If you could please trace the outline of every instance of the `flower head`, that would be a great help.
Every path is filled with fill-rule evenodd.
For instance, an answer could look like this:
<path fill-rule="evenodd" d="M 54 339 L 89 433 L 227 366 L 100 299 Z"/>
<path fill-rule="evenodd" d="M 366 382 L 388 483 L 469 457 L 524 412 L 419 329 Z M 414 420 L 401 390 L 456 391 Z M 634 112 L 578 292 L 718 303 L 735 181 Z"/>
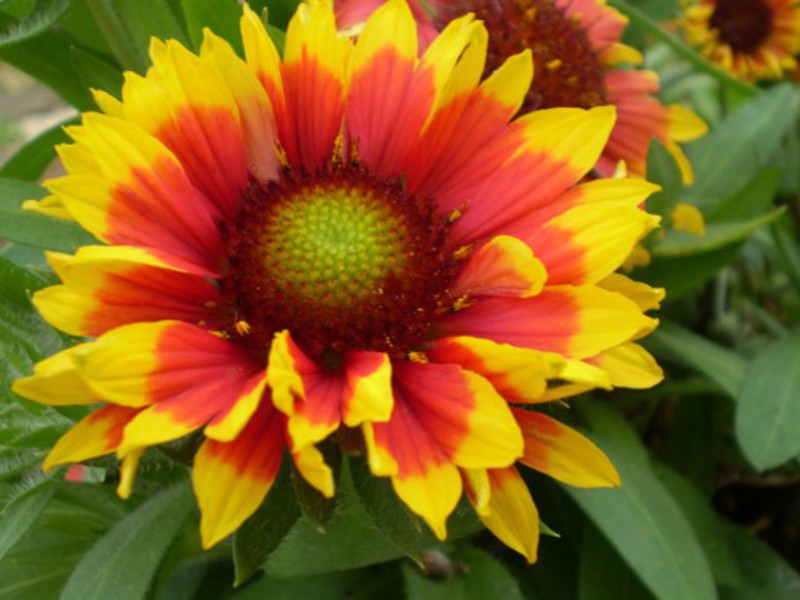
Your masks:
<path fill-rule="evenodd" d="M 663 106 L 655 96 L 659 91 L 658 77 L 654 72 L 621 68 L 621 64 L 638 65 L 642 59 L 638 51 L 619 42 L 627 20 L 602 0 L 429 0 L 414 11 L 420 21 L 420 41 L 424 44 L 431 30 L 442 29 L 450 20 L 471 12 L 484 21 L 490 35 L 485 73 L 492 73 L 509 57 L 527 48 L 531 49 L 535 68 L 534 83 L 527 94 L 522 109 L 526 111 L 542 108 L 568 107 L 589 108 L 610 104 L 617 108 L 617 121 L 609 140 L 597 162 L 596 169 L 603 176 L 612 176 L 620 161 L 625 162 L 629 172 L 641 176 L 645 175 L 648 146 L 655 136 L 672 154 L 680 166 L 686 184 L 692 181 L 691 166 L 677 143 L 695 139 L 705 133 L 707 127 L 694 113 L 681 106 Z M 337 14 L 341 25 L 357 31 L 354 25 L 369 9 L 381 4 L 380 0 L 340 0 Z"/>
<path fill-rule="evenodd" d="M 695 0 L 685 8 L 683 23 L 688 41 L 699 47 L 704 56 L 724 69 L 748 81 L 780 79 L 786 71 L 790 71 L 798 65 L 794 57 L 800 50 L 800 8 L 794 0 Z"/>
<path fill-rule="evenodd" d="M 58 148 L 69 175 L 45 183 L 53 195 L 31 208 L 72 217 L 106 244 L 81 248 L 74 256 L 52 253 L 47 258 L 63 283 L 38 292 L 33 301 L 47 321 L 70 334 L 93 338 L 43 361 L 14 387 L 19 394 L 47 404 L 103 404 L 60 439 L 45 461 L 45 468 L 115 452 L 123 461 L 122 495 L 129 492 L 137 461 L 145 449 L 201 430 L 205 440 L 194 459 L 193 482 L 202 514 L 201 533 L 206 547 L 232 533 L 268 494 L 287 448 L 299 473 L 325 495 L 333 495 L 335 481 L 316 446 L 342 426 L 360 432 L 372 473 L 390 478 L 399 497 L 443 539 L 448 518 L 465 489 L 482 519 L 501 539 L 534 561 L 539 528 L 534 504 L 514 465 L 516 460 L 578 486 L 616 485 L 619 479 L 605 455 L 583 436 L 531 408 L 596 387 L 648 387 L 660 381 L 660 369 L 635 341 L 657 325 L 643 312 L 657 306 L 662 293 L 613 272 L 658 220 L 638 207 L 656 187 L 640 179 L 580 181 L 596 162 L 614 124 L 613 107 L 546 109 L 512 120 L 527 94 L 533 70 L 530 51 L 514 55 L 482 83 L 488 33 L 471 15 L 452 21 L 418 58 L 416 22 L 404 0 L 391 0 L 369 17 L 355 43 L 337 33 L 331 4 L 315 0 L 301 6 L 288 27 L 285 52 L 281 59 L 259 19 L 246 6 L 241 24 L 246 58 L 240 60 L 226 42 L 207 31 L 199 57 L 173 41 L 152 43 L 153 66 L 144 77 L 127 73 L 121 100 L 97 93 L 102 113 L 88 113 L 68 132 L 75 143 Z"/>

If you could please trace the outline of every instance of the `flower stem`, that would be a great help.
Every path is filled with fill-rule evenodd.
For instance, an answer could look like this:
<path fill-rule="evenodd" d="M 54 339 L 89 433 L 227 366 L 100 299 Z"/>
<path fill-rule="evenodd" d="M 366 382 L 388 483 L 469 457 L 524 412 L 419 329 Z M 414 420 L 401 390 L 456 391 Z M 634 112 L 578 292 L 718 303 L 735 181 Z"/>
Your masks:
<path fill-rule="evenodd" d="M 639 9 L 631 5 L 625 0 L 608 0 L 608 4 L 617 9 L 630 19 L 632 24 L 645 30 L 664 43 L 699 70 L 708 74 L 719 81 L 723 85 L 748 96 L 759 93 L 760 88 L 733 76 L 712 64 L 676 37 L 665 30 L 655 21 L 649 17 Z"/>

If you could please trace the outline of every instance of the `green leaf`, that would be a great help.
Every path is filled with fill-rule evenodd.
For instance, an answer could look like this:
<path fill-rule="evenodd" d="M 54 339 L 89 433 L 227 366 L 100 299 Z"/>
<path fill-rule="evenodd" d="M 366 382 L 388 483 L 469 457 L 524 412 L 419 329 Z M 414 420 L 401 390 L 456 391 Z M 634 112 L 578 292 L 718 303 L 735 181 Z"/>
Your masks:
<path fill-rule="evenodd" d="M 705 217 L 711 222 L 741 222 L 764 215 L 771 207 L 780 185 L 782 172 L 781 167 L 772 167 L 761 171 L 741 189 L 719 205 Z"/>
<path fill-rule="evenodd" d="M 24 200 L 42 198 L 46 192 L 40 187 L 30 182 L 7 179 L 0 179 L 0 237 L 11 241 L 41 248 L 66 252 L 73 252 L 80 246 L 98 242 L 93 237 L 74 222 L 52 218 L 22 210 L 20 206 Z"/>
<path fill-rule="evenodd" d="M 385 529 L 386 523 L 375 514 L 388 505 L 387 518 L 391 517 L 406 509 L 397 506 L 398 500 L 390 488 L 386 493 L 391 495 L 378 502 L 373 495 L 367 500 L 356 491 L 351 465 L 362 460 L 352 458 L 343 461 L 337 494 L 335 515 L 327 524 L 324 533 L 306 517 L 301 518 L 269 557 L 264 567 L 267 574 L 282 578 L 313 575 L 351 569 L 386 562 L 429 547 L 437 542 L 420 520 L 412 521 L 404 549 L 397 545 L 395 537 L 387 537 Z M 452 540 L 477 530 L 480 526 L 471 509 L 462 503 L 455 510 L 448 523 L 448 538 Z M 362 502 L 377 502 L 366 508 Z"/>
<path fill-rule="evenodd" d="M 644 344 L 660 358 L 682 365 L 701 373 L 716 384 L 732 398 L 736 398 L 745 379 L 744 374 L 747 363 L 744 358 L 732 351 L 724 348 L 707 339 L 692 332 L 673 322 L 662 320 L 657 330 L 647 338 Z"/>
<path fill-rule="evenodd" d="M 583 402 L 580 413 L 589 422 L 590 430 L 586 434 L 605 450 L 620 473 L 623 485 L 618 489 L 583 490 L 564 486 L 566 491 L 600 530 L 642 581 L 656 597 L 665 599 L 682 598 L 704 599 L 716 597 L 713 579 L 710 568 L 698 541 L 685 516 L 651 471 L 647 451 L 634 431 L 622 416 L 609 407 L 595 403 Z"/>
<path fill-rule="evenodd" d="M 636 278 L 644 281 L 655 287 L 662 287 L 668 290 L 666 301 L 671 302 L 697 289 L 716 274 L 720 269 L 734 261 L 740 253 L 743 243 L 739 242 L 714 251 L 695 255 L 674 257 L 666 257 L 654 256 L 651 264 L 635 273 Z"/>
<path fill-rule="evenodd" d="M 18 19 L 7 15 L 0 15 L 0 47 L 16 43 L 33 37 L 49 28 L 61 18 L 69 6 L 71 0 L 36 0 L 35 5 L 29 11 L 25 11 L 23 18 Z"/>
<path fill-rule="evenodd" d="M 712 211 L 724 200 L 741 189 L 762 169 L 778 150 L 794 122 L 793 90 L 790 84 L 779 84 L 756 97 L 727 118 L 710 133 L 688 147 L 688 153 L 694 167 L 695 183 L 688 191 L 691 196 L 704 211 Z"/>
<path fill-rule="evenodd" d="M 650 247 L 651 252 L 656 256 L 669 257 L 678 257 L 691 256 L 721 249 L 741 241 L 757 230 L 767 225 L 778 218 L 785 212 L 785 208 L 781 207 L 761 216 L 744 222 L 728 223 L 708 223 L 704 235 L 700 236 L 690 233 L 673 229 L 666 232 L 664 236 Z"/>
<path fill-rule="evenodd" d="M 33 182 L 40 178 L 47 168 L 56 158 L 55 145 L 67 142 L 69 138 L 63 130 L 64 126 L 76 123 L 77 119 L 70 119 L 45 131 L 28 142 L 9 159 L 0 169 L 0 178 L 6 178 Z"/>
<path fill-rule="evenodd" d="M 114 521 L 124 514 L 125 504 L 115 498 L 112 488 L 93 485 L 59 482 L 54 497 L 34 523 L 0 563 L 0 597 L 6 600 L 46 600 L 59 598 L 64 583 L 73 569 L 96 539 L 104 534 Z"/>
<path fill-rule="evenodd" d="M 519 600 L 523 598 L 516 581 L 506 569 L 502 563 L 485 552 L 476 548 L 465 547 L 456 551 L 449 557 L 456 572 L 450 577 L 443 580 L 437 580 L 424 576 L 410 563 L 403 564 L 403 572 L 405 583 L 405 597 L 411 600 L 483 600 L 490 599 Z"/>
<path fill-rule="evenodd" d="M 800 595 L 800 575 L 774 551 L 756 537 L 737 528 L 730 527 L 728 531 L 729 542 L 738 559 L 743 580 L 742 584 L 736 587 L 722 587 L 720 596 L 726 600 L 796 600 Z"/>
<path fill-rule="evenodd" d="M 291 484 L 290 465 L 284 464 L 276 481 L 262 506 L 235 532 L 233 540 L 233 557 L 235 572 L 235 585 L 240 585 L 246 581 L 260 569 L 271 553 L 281 542 L 302 515 Z"/>
<path fill-rule="evenodd" d="M 180 0 L 187 26 L 188 32 L 195 49 L 199 50 L 203 40 L 202 29 L 207 27 L 221 37 L 229 41 L 239 55 L 243 55 L 243 46 L 239 26 L 239 22 L 242 15 L 242 8 L 240 3 L 235 0 Z"/>
<path fill-rule="evenodd" d="M 29 15 L 35 6 L 36 4 L 36 0 L 2 0 L 0 3 L 0 11 L 15 17 L 18 19 L 22 19 Z"/>
<path fill-rule="evenodd" d="M 386 562 L 400 557 L 404 554 L 388 540 L 373 523 L 357 498 L 350 475 L 349 461 L 344 460 L 337 493 L 335 515 L 328 524 L 324 533 L 320 532 L 316 525 L 304 517 L 299 520 L 275 551 L 271 553 L 264 567 L 267 574 L 275 577 L 286 578 L 315 575 L 357 568 L 372 564 Z"/>
<path fill-rule="evenodd" d="M 48 86 L 68 103 L 80 109 L 89 109 L 95 107 L 88 90 L 83 86 L 71 60 L 70 51 L 72 41 L 61 33 L 50 30 L 33 38 L 7 46 L 0 47 L 0 60 L 8 63 Z"/>
<path fill-rule="evenodd" d="M 668 217 L 680 199 L 683 188 L 682 176 L 679 167 L 672 156 L 657 139 L 653 138 L 648 150 L 647 165 L 647 180 L 661 186 L 661 190 L 650 197 L 647 201 L 648 212 Z"/>
<path fill-rule="evenodd" d="M 741 575 L 736 557 L 729 545 L 721 522 L 708 501 L 689 481 L 664 464 L 657 464 L 655 470 L 656 475 L 678 504 L 689 521 L 706 555 L 716 582 L 721 585 L 740 585 Z"/>
<path fill-rule="evenodd" d="M 88 89 L 96 89 L 105 91 L 117 96 L 123 84 L 123 76 L 120 66 L 110 62 L 105 58 L 93 52 L 74 47 L 71 52 L 73 64 L 81 79 L 82 84 Z"/>
<path fill-rule="evenodd" d="M 578 597 L 582 600 L 607 600 L 611 598 L 615 600 L 643 600 L 653 597 L 616 551 L 594 528 L 588 528 L 581 541 L 578 586 Z"/>
<path fill-rule="evenodd" d="M 735 428 L 737 440 L 749 462 L 760 470 L 772 468 L 800 455 L 800 370 L 800 334 L 795 334 L 760 349 L 744 375 L 744 383 L 740 392 L 736 409 Z"/>
<path fill-rule="evenodd" d="M 355 583 L 363 583 L 363 574 L 358 571 L 332 573 L 320 576 L 289 579 L 275 579 L 264 577 L 231 595 L 232 600 L 296 600 L 300 599 L 317 600 L 339 600 L 360 597 L 351 593 Z"/>
<path fill-rule="evenodd" d="M 144 73 L 149 65 L 148 50 L 151 36 L 162 40 L 175 39 L 188 47 L 189 41 L 167 0 L 149 0 L 145 11 L 139 0 L 86 0 L 86 4 L 110 46 L 115 57 L 124 68 Z"/>
<path fill-rule="evenodd" d="M 8 552 L 21 537 L 27 532 L 50 501 L 54 492 L 54 486 L 46 484 L 38 487 L 18 499 L 7 507 L 0 518 L 0 560 L 1 562 Z"/>
<path fill-rule="evenodd" d="M 86 553 L 71 575 L 61 595 L 62 600 L 82 600 L 114 598 L 120 600 L 144 598 L 166 551 L 192 511 L 193 499 L 188 485 L 180 483 L 157 494 L 143 504 L 117 524 Z"/>

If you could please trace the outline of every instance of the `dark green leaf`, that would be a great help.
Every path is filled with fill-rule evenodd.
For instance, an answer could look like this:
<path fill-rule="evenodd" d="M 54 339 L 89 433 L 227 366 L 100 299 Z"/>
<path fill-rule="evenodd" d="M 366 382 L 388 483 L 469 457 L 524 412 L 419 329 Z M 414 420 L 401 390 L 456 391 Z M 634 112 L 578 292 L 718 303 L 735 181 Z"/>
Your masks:
<path fill-rule="evenodd" d="M 0 48 L 0 60 L 10 64 L 46 85 L 58 94 L 68 103 L 80 109 L 89 109 L 95 106 L 87 89 L 83 86 L 71 60 L 70 51 L 73 43 L 65 36 L 55 31 L 48 31 L 28 40 Z"/>
<path fill-rule="evenodd" d="M 800 454 L 800 334 L 795 334 L 760 349 L 744 375 L 744 383 L 740 392 L 736 409 L 736 437 L 747 459 L 759 470 L 775 467 Z"/>
<path fill-rule="evenodd" d="M 607 600 L 611 598 L 615 600 L 645 600 L 653 597 L 651 593 L 647 590 L 615 550 L 594 528 L 588 528 L 581 543 L 578 586 L 578 597 L 582 600 Z"/>
<path fill-rule="evenodd" d="M 793 107 L 793 90 L 790 84 L 780 84 L 759 95 L 727 118 L 710 133 L 688 147 L 695 173 L 695 184 L 688 190 L 691 196 L 704 211 L 711 211 L 724 200 L 743 188 L 767 163 L 779 148 L 794 122 L 795 114 Z"/>
<path fill-rule="evenodd" d="M 654 472 L 678 504 L 689 521 L 706 555 L 716 582 L 721 585 L 739 585 L 741 578 L 738 562 L 727 541 L 722 524 L 707 499 L 687 480 L 670 468 L 663 464 L 657 464 Z"/>
<path fill-rule="evenodd" d="M 713 222 L 723 221 L 728 222 L 743 222 L 763 215 L 768 212 L 778 191 L 781 179 L 781 170 L 778 166 L 762 170 L 740 190 L 719 205 L 706 216 L 708 221 Z"/>
<path fill-rule="evenodd" d="M 356 584 L 363 581 L 363 573 L 356 571 L 333 573 L 319 576 L 290 579 L 275 579 L 264 577 L 246 586 L 231 596 L 232 600 L 296 600 L 300 599 L 317 600 L 340 600 L 344 598 L 356 598 L 352 591 Z"/>
<path fill-rule="evenodd" d="M 167 0 L 149 0 L 145 11 L 139 0 L 86 0 L 86 4 L 109 44 L 115 57 L 124 68 L 144 73 L 149 64 L 148 51 L 151 36 L 164 40 L 175 39 L 185 45 L 189 45 L 189 40 L 172 11 L 170 4 Z"/>
<path fill-rule="evenodd" d="M 741 241 L 757 230 L 767 225 L 781 216 L 784 212 L 785 208 L 778 208 L 767 214 L 742 222 L 708 223 L 704 235 L 700 236 L 695 234 L 677 230 L 668 230 L 663 237 L 649 248 L 654 255 L 664 257 L 683 257 L 706 253 L 724 248 Z"/>
<path fill-rule="evenodd" d="M 624 418 L 609 407 L 595 403 L 582 402 L 580 414 L 585 417 L 591 428 L 587 435 L 606 452 L 620 473 L 622 485 L 619 489 L 584 490 L 565 487 L 568 494 L 583 510 L 655 596 L 666 599 L 681 598 L 703 599 L 716 597 L 713 579 L 709 565 L 693 531 L 680 509 L 652 473 L 647 452 L 637 435 Z"/>
<path fill-rule="evenodd" d="M 71 575 L 61 595 L 62 600 L 81 600 L 114 598 L 119 600 L 144 598 L 164 554 L 192 511 L 193 501 L 189 486 L 181 483 L 163 491 L 151 498 L 117 524 L 86 553 Z"/>
<path fill-rule="evenodd" d="M 433 579 L 420 573 L 416 567 L 408 563 L 403 565 L 406 597 L 410 600 L 485 600 L 491 598 L 507 600 L 522 600 L 523 597 L 515 580 L 501 563 L 486 553 L 476 548 L 464 547 L 448 557 L 452 563 L 455 572 L 451 577 L 440 580 Z"/>
<path fill-rule="evenodd" d="M 235 584 L 239 585 L 245 582 L 262 567 L 271 552 L 278 546 L 300 517 L 301 513 L 291 484 L 290 465 L 284 464 L 276 481 L 263 504 L 236 532 L 233 539 L 233 556 L 235 571 Z"/>
<path fill-rule="evenodd" d="M 28 181 L 35 181 L 41 176 L 56 157 L 55 144 L 66 143 L 69 139 L 63 130 L 64 126 L 76 123 L 74 118 L 45 131 L 27 143 L 0 168 L 0 178 L 5 178 Z"/>
<path fill-rule="evenodd" d="M 23 19 L 28 16 L 35 6 L 36 4 L 36 0 L 2 0 L 0 3 L 0 11 L 10 15 L 19 19 Z"/>
<path fill-rule="evenodd" d="M 313 523 L 305 518 L 300 519 L 281 544 L 269 557 L 264 568 L 268 574 L 281 578 L 314 575 L 356 568 L 399 558 L 404 553 L 392 545 L 373 523 L 358 500 L 350 476 L 348 461 L 344 461 L 337 497 L 335 517 L 328 523 L 325 533 L 321 533 Z"/>
<path fill-rule="evenodd" d="M 726 600 L 796 600 L 800 595 L 800 575 L 772 549 L 753 535 L 731 526 L 728 531 L 728 540 L 738 559 L 741 575 L 744 581 L 738 587 L 723 587 L 720 596 Z"/>
<path fill-rule="evenodd" d="M 203 39 L 203 28 L 208 27 L 215 33 L 229 41 L 237 52 L 242 56 L 243 46 L 239 29 L 239 22 L 242 15 L 242 8 L 240 3 L 235 0 L 181 0 L 184 15 L 189 35 L 195 48 L 199 50 Z"/>
<path fill-rule="evenodd" d="M 0 15 L 0 47 L 13 44 L 33 37 L 49 28 L 61 18 L 69 6 L 71 0 L 36 0 L 35 5 L 29 11 L 25 11 L 23 18 L 16 18 L 6 15 Z"/>
<path fill-rule="evenodd" d="M 74 47 L 72 47 L 72 61 L 81 79 L 82 84 L 88 89 L 96 89 L 105 91 L 117 96 L 123 82 L 123 75 L 119 66 L 111 63 L 102 56 L 89 51 Z"/>
<path fill-rule="evenodd" d="M 696 255 L 677 257 L 664 257 L 654 256 L 651 264 L 635 273 L 636 278 L 645 281 L 651 285 L 668 289 L 666 302 L 672 302 L 690 292 L 694 291 L 710 279 L 723 267 L 734 261 L 740 253 L 743 244 L 739 242 L 714 251 Z"/>
<path fill-rule="evenodd" d="M 417 561 L 420 551 L 437 543 L 436 538 L 418 517 L 412 514 L 397 496 L 387 478 L 378 478 L 372 475 L 365 461 L 352 459 L 350 463 L 354 485 L 363 506 L 377 527 L 407 556 Z M 479 530 L 483 527 L 471 510 L 459 505 L 448 523 L 448 539 L 456 539 Z"/>
<path fill-rule="evenodd" d="M 18 540 L 27 532 L 52 498 L 54 491 L 54 485 L 42 485 L 21 497 L 7 507 L 0 517 L 0 562 Z"/>
<path fill-rule="evenodd" d="M 675 323 L 664 320 L 653 334 L 647 338 L 645 345 L 660 358 L 680 364 L 703 374 L 716 384 L 732 398 L 736 398 L 744 381 L 745 359 L 734 352 L 717 345 L 711 341 L 688 330 Z"/>
<path fill-rule="evenodd" d="M 123 503 L 114 497 L 113 490 L 94 485 L 80 484 L 69 484 L 61 482 L 58 486 L 54 497 L 34 523 L 0 563 L 0 597 L 6 600 L 47 600 L 59 598 L 64 583 L 75 566 L 98 537 L 102 535 L 121 514 Z"/>
<path fill-rule="evenodd" d="M 667 217 L 671 214 L 672 210 L 679 201 L 683 188 L 681 172 L 673 157 L 655 137 L 649 147 L 647 162 L 647 179 L 652 182 L 661 186 L 662 190 L 654 194 L 647 200 L 647 207 L 649 212 Z"/>
<path fill-rule="evenodd" d="M 73 222 L 48 217 L 25 211 L 20 208 L 23 201 L 29 199 L 38 199 L 44 196 L 44 190 L 31 182 L 6 179 L 0 179 L 0 237 L 16 242 L 41 248 L 66 252 L 74 252 L 79 246 L 98 242 L 92 236 Z"/>

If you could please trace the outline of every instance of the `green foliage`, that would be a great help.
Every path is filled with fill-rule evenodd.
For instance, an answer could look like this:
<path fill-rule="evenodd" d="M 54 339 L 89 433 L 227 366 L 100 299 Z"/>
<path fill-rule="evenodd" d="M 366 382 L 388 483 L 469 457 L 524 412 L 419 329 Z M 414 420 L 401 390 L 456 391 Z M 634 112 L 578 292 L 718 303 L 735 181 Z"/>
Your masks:
<path fill-rule="evenodd" d="M 747 369 L 736 407 L 736 436 L 746 457 L 759 470 L 776 467 L 800 455 L 800 438 L 797 434 L 797 425 L 800 421 L 800 334 L 796 334 L 774 342 L 760 350 Z"/>
<path fill-rule="evenodd" d="M 13 380 L 31 373 L 34 363 L 76 342 L 48 327 L 32 308 L 31 294 L 54 281 L 41 251 L 72 252 L 81 245 L 100 243 L 75 224 L 20 210 L 22 201 L 45 196 L 37 182 L 56 157 L 54 145 L 69 141 L 59 125 L 27 143 L 0 168 L 0 425 L 0 598 L 19 598 L 300 598 L 599 598 L 794 598 L 800 594 L 796 540 L 777 526 L 796 532 L 797 520 L 787 516 L 800 502 L 796 481 L 800 473 L 800 213 L 800 126 L 797 85 L 783 83 L 760 87 L 742 82 L 714 67 L 656 21 L 680 16 L 677 0 L 610 1 L 632 20 L 625 39 L 646 52 L 648 66 L 660 72 L 664 98 L 689 104 L 710 120 L 711 133 L 686 147 L 694 172 L 694 184 L 685 186 L 673 156 L 654 139 L 648 155 L 647 178 L 663 188 L 648 201 L 648 210 L 662 216 L 662 227 L 644 241 L 653 263 L 631 275 L 667 289 L 659 330 L 642 341 L 666 370 L 666 382 L 654 389 L 614 393 L 604 402 L 575 400 L 574 423 L 609 454 L 623 480 L 621 489 L 579 491 L 525 472 L 542 515 L 562 537 L 542 539 L 538 564 L 531 566 L 486 534 L 469 504 L 462 502 L 448 521 L 448 541 L 443 543 L 396 497 L 390 479 L 372 477 L 362 456 L 327 457 L 337 468 L 337 497 L 328 501 L 294 474 L 289 457 L 264 504 L 229 540 L 203 552 L 185 468 L 198 444 L 195 438 L 145 455 L 133 499 L 121 502 L 114 494 L 120 467 L 111 456 L 90 461 L 88 483 L 61 482 L 65 467 L 48 476 L 39 469 L 46 452 L 89 408 L 49 408 L 15 397 L 8 389 Z M 206 26 L 242 53 L 237 0 L 0 0 L 0 60 L 30 74 L 80 110 L 95 109 L 88 87 L 119 95 L 125 69 L 145 73 L 151 36 L 176 39 L 198 51 Z M 286 28 L 298 0 L 250 0 L 250 7 L 269 22 L 269 34 L 282 53 Z M 752 481 L 751 496 L 761 499 L 765 482 L 779 490 L 779 500 L 758 500 L 767 515 L 743 514 L 728 507 L 732 489 Z M 678 203 L 699 208 L 707 224 L 704 236 L 676 230 L 671 216 Z"/>

